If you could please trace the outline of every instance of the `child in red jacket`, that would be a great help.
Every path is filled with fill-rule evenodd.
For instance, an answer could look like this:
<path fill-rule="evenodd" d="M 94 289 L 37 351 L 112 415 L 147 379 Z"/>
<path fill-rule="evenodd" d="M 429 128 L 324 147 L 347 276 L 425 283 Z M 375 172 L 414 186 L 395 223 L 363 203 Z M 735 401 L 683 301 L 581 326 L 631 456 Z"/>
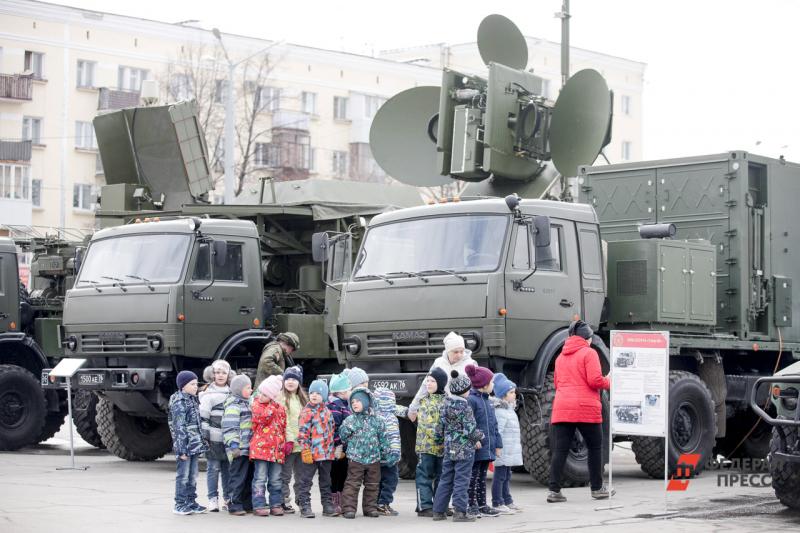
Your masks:
<path fill-rule="evenodd" d="M 258 386 L 258 395 L 252 405 L 252 416 L 253 434 L 250 444 L 250 458 L 254 463 L 254 472 L 252 484 L 252 502 L 254 514 L 258 516 L 283 515 L 281 477 L 282 464 L 285 460 L 284 449 L 287 419 L 284 407 L 276 401 L 283 385 L 283 378 L 279 376 L 270 376 Z M 269 489 L 269 509 L 267 506 L 266 493 Z"/>
<path fill-rule="evenodd" d="M 331 500 L 331 466 L 335 456 L 334 434 L 335 426 L 332 414 L 325 404 L 328 397 L 328 386 L 324 380 L 316 380 L 309 386 L 309 402 L 300 413 L 298 443 L 301 447 L 302 462 L 299 473 L 297 500 L 301 516 L 305 518 L 314 518 L 315 516 L 311 508 L 310 493 L 314 475 L 318 473 L 319 488 L 323 510 L 323 516 L 337 516 L 336 509 Z"/>

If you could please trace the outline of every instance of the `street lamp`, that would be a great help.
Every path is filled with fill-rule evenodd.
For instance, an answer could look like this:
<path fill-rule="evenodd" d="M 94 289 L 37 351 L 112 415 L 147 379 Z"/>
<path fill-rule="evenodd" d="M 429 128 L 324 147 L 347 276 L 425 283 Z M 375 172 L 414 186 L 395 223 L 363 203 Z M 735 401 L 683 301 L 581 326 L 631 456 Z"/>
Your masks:
<path fill-rule="evenodd" d="M 235 69 L 242 63 L 247 61 L 251 58 L 266 51 L 282 42 L 283 41 L 277 41 L 237 62 L 233 62 L 230 57 L 224 44 L 220 30 L 216 27 L 212 29 L 213 36 L 219 41 L 228 65 L 228 75 L 226 93 L 225 112 L 224 135 L 225 140 L 224 151 L 224 203 L 229 204 L 233 203 L 234 197 L 234 166 L 233 162 L 235 113 L 234 100 L 235 95 L 234 88 L 234 83 Z"/>

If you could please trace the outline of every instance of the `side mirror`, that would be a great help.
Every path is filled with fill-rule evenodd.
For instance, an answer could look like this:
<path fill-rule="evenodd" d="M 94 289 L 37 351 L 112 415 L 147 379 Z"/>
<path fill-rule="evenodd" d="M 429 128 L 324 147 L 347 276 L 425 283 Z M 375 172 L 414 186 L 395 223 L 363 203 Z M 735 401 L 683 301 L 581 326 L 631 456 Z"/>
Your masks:
<path fill-rule="evenodd" d="M 321 263 L 327 261 L 328 257 L 329 243 L 329 239 L 326 232 L 319 232 L 312 235 L 312 257 L 314 262 Z"/>
<path fill-rule="evenodd" d="M 221 240 L 214 240 L 212 243 L 212 247 L 214 259 L 214 264 L 217 268 L 221 268 L 225 266 L 227 261 L 227 241 Z"/>
<path fill-rule="evenodd" d="M 551 242 L 551 235 L 550 220 L 548 216 L 533 216 L 533 223 L 535 230 L 535 248 L 545 248 L 550 246 Z"/>

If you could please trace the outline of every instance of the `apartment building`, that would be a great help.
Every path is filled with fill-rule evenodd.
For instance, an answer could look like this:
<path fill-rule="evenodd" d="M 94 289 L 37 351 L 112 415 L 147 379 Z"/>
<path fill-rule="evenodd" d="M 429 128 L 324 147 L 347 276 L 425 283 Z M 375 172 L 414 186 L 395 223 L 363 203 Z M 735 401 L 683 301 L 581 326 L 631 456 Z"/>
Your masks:
<path fill-rule="evenodd" d="M 235 150 L 237 190 L 257 187 L 260 178 L 270 176 L 280 180 L 313 178 L 392 182 L 374 161 L 368 148 L 369 128 L 374 114 L 387 98 L 412 86 L 440 84 L 442 66 L 474 65 L 476 72 L 482 67 L 475 44 L 407 49 L 371 57 L 225 33 L 217 36 L 207 29 L 86 10 L 29 0 L 4 0 L 0 5 L 0 224 L 92 229 L 98 192 L 105 180 L 91 121 L 97 114 L 138 104 L 142 80 L 158 80 L 164 102 L 197 99 L 218 186 L 212 196 L 221 200 L 224 147 L 223 126 L 230 64 L 234 64 L 233 77 L 237 123 Z M 642 64 L 589 51 L 575 51 L 575 69 L 580 64 L 600 69 L 625 101 L 629 114 L 623 122 L 615 116 L 615 150 L 627 157 L 608 156 L 613 161 L 636 158 L 641 152 L 641 118 Z M 558 79 L 558 44 L 530 39 L 535 72 L 548 80 Z M 555 95 L 558 87 L 552 80 L 549 89 Z"/>

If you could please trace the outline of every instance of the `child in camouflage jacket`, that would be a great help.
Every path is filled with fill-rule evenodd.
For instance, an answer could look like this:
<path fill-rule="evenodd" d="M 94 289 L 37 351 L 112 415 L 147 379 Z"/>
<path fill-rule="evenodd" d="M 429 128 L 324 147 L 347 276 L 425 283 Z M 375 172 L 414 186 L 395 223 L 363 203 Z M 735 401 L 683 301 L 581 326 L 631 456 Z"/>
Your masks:
<path fill-rule="evenodd" d="M 342 508 L 345 518 L 355 518 L 358 494 L 363 481 L 364 489 L 362 499 L 362 510 L 366 517 L 379 517 L 377 503 L 380 479 L 380 462 L 387 454 L 389 445 L 386 436 L 385 424 L 382 419 L 371 412 L 371 407 L 374 401 L 369 390 L 358 386 L 351 393 L 349 402 L 352 414 L 344 420 L 339 430 L 340 439 L 347 447 L 347 456 L 349 460 L 347 477 L 342 495 Z"/>
<path fill-rule="evenodd" d="M 434 367 L 427 376 L 424 384 L 426 388 L 427 395 L 422 398 L 419 403 L 417 417 L 417 426 L 415 451 L 418 455 L 418 460 L 415 479 L 417 498 L 417 506 L 416 511 L 419 517 L 431 517 L 433 504 L 434 493 L 440 477 L 442 468 L 442 458 L 444 451 L 443 435 L 437 435 L 436 430 L 439 423 L 441 410 L 444 405 L 446 387 L 448 380 L 447 374 L 440 368 Z"/>
<path fill-rule="evenodd" d="M 399 481 L 399 473 L 398 464 L 401 457 L 401 441 L 398 417 L 406 417 L 408 408 L 397 404 L 395 393 L 387 388 L 380 387 L 374 390 L 373 395 L 375 402 L 375 412 L 384 422 L 386 429 L 386 436 L 389 446 L 387 454 L 381 461 L 381 476 L 378 501 L 378 510 L 380 514 L 388 516 L 396 516 L 400 514 L 390 506 Z"/>
<path fill-rule="evenodd" d="M 177 461 L 175 500 L 174 514 L 186 515 L 207 512 L 207 508 L 200 505 L 196 502 L 196 480 L 200 455 L 207 450 L 207 444 L 201 433 L 201 421 L 197 396 L 198 384 L 197 376 L 193 372 L 184 370 L 179 373 L 176 379 L 178 390 L 170 398 L 169 402 L 168 423 L 173 442 L 173 448 Z"/>

